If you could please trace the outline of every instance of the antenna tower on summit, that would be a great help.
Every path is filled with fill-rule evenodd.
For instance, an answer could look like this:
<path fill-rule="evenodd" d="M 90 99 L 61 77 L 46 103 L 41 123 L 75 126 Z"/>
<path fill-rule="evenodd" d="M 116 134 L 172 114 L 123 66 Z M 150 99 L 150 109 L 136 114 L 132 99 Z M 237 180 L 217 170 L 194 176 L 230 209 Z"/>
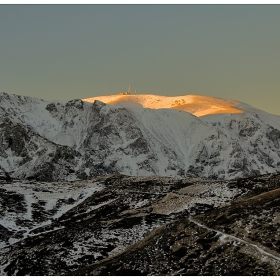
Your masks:
<path fill-rule="evenodd" d="M 129 84 L 128 91 L 126 92 L 120 92 L 119 95 L 129 95 L 132 93 L 130 91 L 131 89 Z"/>

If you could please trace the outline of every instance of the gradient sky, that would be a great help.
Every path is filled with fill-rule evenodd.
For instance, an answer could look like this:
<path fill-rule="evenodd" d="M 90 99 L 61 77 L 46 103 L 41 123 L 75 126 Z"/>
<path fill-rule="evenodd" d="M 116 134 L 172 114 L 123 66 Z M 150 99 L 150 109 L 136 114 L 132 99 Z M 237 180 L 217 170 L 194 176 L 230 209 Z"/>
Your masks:
<path fill-rule="evenodd" d="M 136 88 L 139 94 L 182 95 L 191 94 L 206 95 L 232 99 L 244 102 L 271 113 L 280 115 L 280 5 L 0 5 L 0 91 L 46 99 L 67 100 L 102 95 L 116 94 L 126 90 L 130 83 L 132 91 Z"/>

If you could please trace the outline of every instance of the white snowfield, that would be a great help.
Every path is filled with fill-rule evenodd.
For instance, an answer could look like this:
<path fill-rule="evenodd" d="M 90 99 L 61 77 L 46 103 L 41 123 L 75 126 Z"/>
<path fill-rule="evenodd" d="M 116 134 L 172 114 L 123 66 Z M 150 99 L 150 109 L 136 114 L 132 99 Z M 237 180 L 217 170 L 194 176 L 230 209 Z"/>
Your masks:
<path fill-rule="evenodd" d="M 30 165 L 32 170 L 42 162 L 52 162 L 51 156 L 58 147 L 66 146 L 78 152 L 83 156 L 76 156 L 72 163 L 74 171 L 83 172 L 88 175 L 92 171 L 105 174 L 118 172 L 126 175 L 141 176 L 155 175 L 166 176 L 190 176 L 229 179 L 275 172 L 280 170 L 280 116 L 272 115 L 243 103 L 236 101 L 212 97 L 191 95 L 172 97 L 152 95 L 120 95 L 102 96 L 66 102 L 56 101 L 46 101 L 34 98 L 0 93 L 0 117 L 2 121 L 8 119 L 14 124 L 20 124 L 34 133 L 34 143 L 39 143 L 28 148 L 31 160 L 27 163 L 21 164 L 23 156 L 15 154 L 8 142 L 9 137 L 8 132 L 1 138 L 0 165 L 8 171 L 20 178 L 31 176 Z M 76 180 L 75 173 L 69 175 L 66 170 L 59 178 L 69 180 Z M 83 162 L 86 157 L 92 159 L 91 164 Z M 65 163 L 57 162 L 61 167 Z"/>

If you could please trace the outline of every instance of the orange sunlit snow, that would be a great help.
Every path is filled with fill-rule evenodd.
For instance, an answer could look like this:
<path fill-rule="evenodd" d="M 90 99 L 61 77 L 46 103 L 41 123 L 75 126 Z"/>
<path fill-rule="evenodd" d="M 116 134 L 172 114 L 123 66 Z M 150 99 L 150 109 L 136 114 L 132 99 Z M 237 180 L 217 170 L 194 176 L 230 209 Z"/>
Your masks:
<path fill-rule="evenodd" d="M 96 100 L 109 104 L 115 105 L 119 107 L 141 108 L 160 109 L 173 109 L 182 110 L 190 113 L 198 117 L 207 115 L 216 114 L 234 114 L 243 113 L 243 111 L 238 108 L 239 102 L 232 100 L 218 98 L 206 96 L 193 95 L 177 96 L 144 95 L 110 95 L 108 96 L 102 96 L 83 99 L 83 101 L 89 102 L 93 102 Z"/>

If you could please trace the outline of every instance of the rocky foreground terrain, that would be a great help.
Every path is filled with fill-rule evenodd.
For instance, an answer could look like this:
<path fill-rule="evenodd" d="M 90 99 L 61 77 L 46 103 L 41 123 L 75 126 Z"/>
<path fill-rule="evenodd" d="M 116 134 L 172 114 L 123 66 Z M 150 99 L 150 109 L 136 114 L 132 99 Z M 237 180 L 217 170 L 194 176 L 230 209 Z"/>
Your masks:
<path fill-rule="evenodd" d="M 274 173 L 245 179 L 227 180 L 216 180 L 192 178 L 188 179 L 152 176 L 148 177 L 132 177 L 118 174 L 71 182 L 40 182 L 32 180 L 0 180 L 0 275 L 280 275 L 280 173 Z"/>

